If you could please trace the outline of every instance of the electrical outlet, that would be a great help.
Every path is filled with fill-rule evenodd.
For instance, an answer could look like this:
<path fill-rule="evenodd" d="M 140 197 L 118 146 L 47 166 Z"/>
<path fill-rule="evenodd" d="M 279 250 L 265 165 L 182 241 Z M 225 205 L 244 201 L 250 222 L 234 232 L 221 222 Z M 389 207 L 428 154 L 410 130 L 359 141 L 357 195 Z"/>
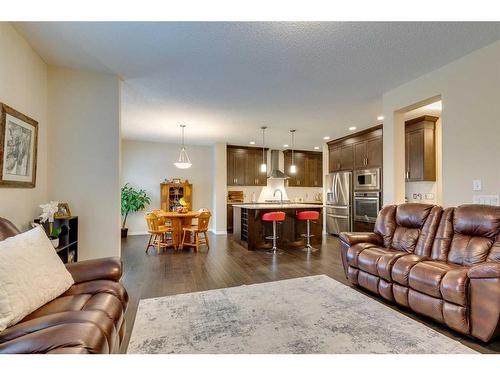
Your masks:
<path fill-rule="evenodd" d="M 480 180 L 473 180 L 473 191 L 481 191 L 482 189 L 482 181 Z"/>
<path fill-rule="evenodd" d="M 498 195 L 473 195 L 473 203 L 476 204 L 490 205 L 497 206 L 500 204 Z"/>

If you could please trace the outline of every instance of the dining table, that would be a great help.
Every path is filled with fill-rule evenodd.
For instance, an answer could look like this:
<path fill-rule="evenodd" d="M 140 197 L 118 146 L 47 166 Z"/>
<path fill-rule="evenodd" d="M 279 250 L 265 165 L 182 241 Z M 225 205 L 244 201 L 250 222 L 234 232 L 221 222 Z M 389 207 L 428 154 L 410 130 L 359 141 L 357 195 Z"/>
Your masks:
<path fill-rule="evenodd" d="M 175 249 L 179 247 L 181 243 L 183 232 L 183 228 L 191 227 L 193 219 L 199 216 L 200 212 L 196 211 L 190 211 L 182 213 L 178 212 L 170 211 L 160 210 L 156 212 L 157 216 L 165 218 L 167 220 L 171 221 L 172 225 L 172 239 L 173 245 Z"/>

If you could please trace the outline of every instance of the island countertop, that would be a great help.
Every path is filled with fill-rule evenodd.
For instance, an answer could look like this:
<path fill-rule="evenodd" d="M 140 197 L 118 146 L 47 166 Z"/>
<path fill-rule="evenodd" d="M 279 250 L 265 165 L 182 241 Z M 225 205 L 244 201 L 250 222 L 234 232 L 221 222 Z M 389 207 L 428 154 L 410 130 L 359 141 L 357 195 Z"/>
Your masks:
<path fill-rule="evenodd" d="M 322 203 L 318 202 L 317 204 L 315 203 L 283 203 L 283 206 L 279 203 L 256 203 L 236 204 L 232 204 L 233 207 L 236 207 L 250 209 L 261 209 L 266 210 L 273 209 L 298 209 L 313 208 L 317 208 L 322 207 Z"/>

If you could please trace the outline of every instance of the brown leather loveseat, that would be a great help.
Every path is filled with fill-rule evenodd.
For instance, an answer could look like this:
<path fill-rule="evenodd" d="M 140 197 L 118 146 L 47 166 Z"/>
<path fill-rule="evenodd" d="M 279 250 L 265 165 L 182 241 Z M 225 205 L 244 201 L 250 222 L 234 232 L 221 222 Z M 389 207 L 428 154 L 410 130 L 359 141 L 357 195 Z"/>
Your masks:
<path fill-rule="evenodd" d="M 0 333 L 0 353 L 66 353 L 73 354 L 96 353 L 118 353 L 125 333 L 125 313 L 128 301 L 128 296 L 126 291 L 119 281 L 122 274 L 122 265 L 119 258 L 105 258 L 79 262 L 66 265 L 76 283 L 62 295 L 41 307 L 13 326 L 9 327 Z M 16 227 L 8 221 L 0 218 L 0 241 L 19 233 Z"/>
<path fill-rule="evenodd" d="M 381 296 L 385 299 L 433 319 L 463 334 L 469 335 L 486 342 L 490 341 L 500 334 L 500 207 L 477 205 L 468 205 L 443 209 L 438 206 L 422 204 L 404 204 L 384 207 L 379 213 L 373 233 L 340 233 L 342 261 L 346 275 L 351 282 Z"/>

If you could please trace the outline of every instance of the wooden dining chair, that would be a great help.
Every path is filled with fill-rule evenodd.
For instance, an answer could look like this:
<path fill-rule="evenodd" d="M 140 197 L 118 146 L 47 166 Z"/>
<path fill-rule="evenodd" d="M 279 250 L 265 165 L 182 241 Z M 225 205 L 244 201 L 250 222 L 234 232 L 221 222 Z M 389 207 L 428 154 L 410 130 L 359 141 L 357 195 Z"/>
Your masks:
<path fill-rule="evenodd" d="M 201 244 L 205 244 L 208 251 L 210 248 L 209 241 L 207 233 L 208 231 L 208 227 L 211 215 L 210 211 L 202 211 L 197 217 L 197 225 L 192 226 L 183 228 L 183 235 L 180 247 L 182 250 L 184 245 L 194 246 L 197 253 Z M 190 234 L 191 242 L 186 242 L 186 238 L 188 233 Z M 200 238 L 200 234 L 203 234 L 203 238 Z"/>
<path fill-rule="evenodd" d="M 146 248 L 145 252 L 147 253 L 150 247 L 152 246 L 156 247 L 158 252 L 159 252 L 162 247 L 164 248 L 168 246 L 175 246 L 171 238 L 169 239 L 167 238 L 167 234 L 172 232 L 172 227 L 165 225 L 160 225 L 162 222 L 158 216 L 154 212 L 150 212 L 145 215 L 145 219 L 147 223 L 148 228 L 148 232 L 150 235 Z"/>

